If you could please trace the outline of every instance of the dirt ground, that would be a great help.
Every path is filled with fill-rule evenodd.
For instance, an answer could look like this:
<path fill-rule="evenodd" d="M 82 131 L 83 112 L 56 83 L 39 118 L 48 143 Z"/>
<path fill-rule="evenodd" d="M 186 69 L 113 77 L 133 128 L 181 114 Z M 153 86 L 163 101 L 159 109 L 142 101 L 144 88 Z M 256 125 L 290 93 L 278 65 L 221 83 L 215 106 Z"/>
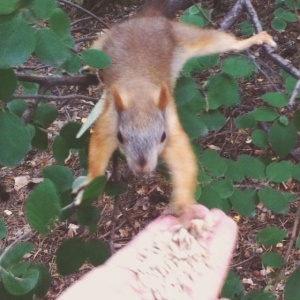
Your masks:
<path fill-rule="evenodd" d="M 239 240 L 232 264 L 233 269 L 242 281 L 246 290 L 261 289 L 273 284 L 274 279 L 278 273 L 273 270 L 266 270 L 266 275 L 262 271 L 260 256 L 264 249 L 255 243 L 256 233 L 265 227 L 275 225 L 285 230 L 290 237 L 296 215 L 298 203 L 292 203 L 289 214 L 281 215 L 275 215 L 261 206 L 257 207 L 257 215 L 252 219 L 246 219 L 232 211 L 232 216 L 239 226 Z M 127 217 L 118 212 L 116 220 L 116 229 L 114 241 L 116 248 L 122 248 L 135 234 L 133 228 L 138 231 L 145 227 L 150 221 L 161 214 L 167 204 L 170 193 L 170 184 L 156 173 L 146 178 L 135 178 L 131 175 L 126 166 L 122 164 L 120 170 L 121 179 L 129 185 L 129 191 L 121 200 Z M 28 194 L 42 176 L 41 171 L 46 166 L 54 164 L 54 160 L 50 151 L 41 153 L 32 149 L 22 165 L 12 169 L 3 167 L 0 170 L 1 185 L 0 190 L 0 217 L 3 217 L 9 231 L 7 238 L 4 242 L 0 241 L 0 247 L 7 246 L 29 229 L 24 214 L 24 206 Z M 54 253 L 63 240 L 76 234 L 82 237 L 88 236 L 84 229 L 79 227 L 75 233 L 69 225 L 75 220 L 71 220 L 62 224 L 50 235 L 46 237 L 38 234 L 29 235 L 28 240 L 35 244 L 35 251 L 30 258 L 44 263 L 49 267 L 53 279 L 51 287 L 47 295 L 44 299 L 49 300 L 55 299 L 65 288 L 74 282 L 83 274 L 91 269 L 91 265 L 84 265 L 76 275 L 63 277 L 57 273 Z M 278 53 L 291 61 L 297 68 L 300 60 L 300 52 L 296 50 L 300 45 L 300 27 L 299 22 L 290 24 L 286 31 L 277 33 L 270 26 L 276 1 L 264 1 L 254 0 L 253 3 L 263 24 L 263 28 L 270 33 L 278 44 Z M 236 130 L 230 120 L 220 132 L 212 132 L 198 142 L 203 148 L 218 147 L 222 155 L 233 158 L 242 153 L 253 154 L 254 149 L 247 142 L 250 136 L 250 132 Z M 78 100 L 60 108 L 58 120 L 49 128 L 49 135 L 51 142 L 63 124 L 71 120 L 79 121 L 88 115 L 92 107 L 92 103 Z M 255 107 L 262 92 L 271 91 L 272 87 L 270 82 L 261 73 L 257 73 L 250 81 L 241 81 L 242 103 L 248 106 Z M 82 20 L 87 17 L 74 8 L 66 7 L 69 12 L 73 22 L 82 19 L 74 28 L 73 33 L 75 38 L 79 38 L 93 35 L 103 27 L 93 18 Z M 107 242 L 111 232 L 111 221 L 113 205 L 113 200 L 108 197 L 101 198 L 98 205 L 102 215 L 96 237 Z M 98 9 L 97 14 L 106 23 L 110 24 L 134 13 L 135 6 L 103 6 Z M 263 60 L 262 67 L 267 66 L 266 71 L 275 83 L 280 86 L 279 77 L 279 69 L 268 60 L 259 49 L 254 49 L 259 64 Z M 297 267 L 300 256 L 300 251 L 292 251 L 285 269 L 285 275 L 289 274 Z M 215 16 L 214 21 L 219 22 L 235 1 L 223 1 Z M 79 173 L 79 163 L 77 157 L 72 155 L 67 164 L 74 172 L 76 177 Z M 274 251 L 285 255 L 289 242 L 288 237 L 283 243 L 278 245 Z M 25 183 L 22 188 L 18 188 L 15 183 L 15 178 L 24 177 Z M 277 299 L 282 299 L 282 285 L 278 283 L 276 293 Z M 208 70 L 197 76 L 197 80 L 205 80 L 209 74 Z M 289 186 L 283 188 L 300 191 L 295 182 L 291 182 Z M 204 1 L 203 7 L 211 7 L 213 1 Z M 78 46 L 85 47 L 86 43 Z M 4 212 L 9 211 L 11 216 Z"/>

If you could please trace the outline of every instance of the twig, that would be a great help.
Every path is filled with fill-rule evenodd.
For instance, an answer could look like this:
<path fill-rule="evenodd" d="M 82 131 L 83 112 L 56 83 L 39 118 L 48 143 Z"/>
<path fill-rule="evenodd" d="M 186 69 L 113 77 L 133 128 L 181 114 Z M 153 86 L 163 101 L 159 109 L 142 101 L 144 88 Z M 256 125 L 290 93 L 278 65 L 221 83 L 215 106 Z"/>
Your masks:
<path fill-rule="evenodd" d="M 2 260 L 3 259 L 10 249 L 22 240 L 24 240 L 26 241 L 30 239 L 35 233 L 30 229 L 28 229 L 30 230 L 24 233 L 19 237 L 10 245 L 5 249 L 3 253 L 1 253 L 0 258 L 0 264 Z"/>
<path fill-rule="evenodd" d="M 80 10 L 89 15 L 100 22 L 103 25 L 107 28 L 109 28 L 109 25 L 107 24 L 94 14 L 80 6 L 74 3 L 64 0 L 59 0 L 60 2 L 73 7 L 78 8 L 76 9 Z"/>
<path fill-rule="evenodd" d="M 295 99 L 296 99 L 298 94 L 300 90 L 300 80 L 299 78 L 295 86 L 292 94 L 289 101 L 289 106 L 293 106 L 295 103 Z"/>
<path fill-rule="evenodd" d="M 201 14 L 210 24 L 215 25 L 212 21 L 213 20 L 209 19 L 203 11 L 201 7 L 200 7 L 198 3 L 197 3 L 193 0 L 192 1 L 193 5 L 196 7 Z"/>
<path fill-rule="evenodd" d="M 11 97 L 14 99 L 28 99 L 39 100 L 58 101 L 62 101 L 80 99 L 94 102 L 95 103 L 100 99 L 78 94 L 72 94 L 64 96 L 56 96 L 38 95 L 25 95 L 15 94 Z"/>
<path fill-rule="evenodd" d="M 299 204 L 298 209 L 295 218 L 295 220 L 293 228 L 292 233 L 287 250 L 284 259 L 286 265 L 290 257 L 291 251 L 296 239 L 297 235 L 298 227 L 300 220 L 300 206 Z M 280 272 L 277 276 L 273 286 L 271 290 L 274 293 L 276 290 L 277 286 L 284 275 L 284 273 L 285 271 L 283 267 Z M 298 200 L 299 202 L 299 199 Z"/>
<path fill-rule="evenodd" d="M 20 73 L 16 72 L 15 74 L 19 82 L 20 81 L 33 82 L 45 86 L 49 88 L 56 86 L 81 86 L 98 85 L 99 81 L 96 75 L 91 74 L 79 75 L 69 76 L 71 75 L 53 76 L 30 75 L 22 73 Z"/>
<path fill-rule="evenodd" d="M 219 24 L 220 29 L 227 31 L 228 30 L 236 23 L 240 16 L 244 8 L 244 5 L 243 0 L 238 0 L 227 14 L 220 24 L 220 26 Z"/>

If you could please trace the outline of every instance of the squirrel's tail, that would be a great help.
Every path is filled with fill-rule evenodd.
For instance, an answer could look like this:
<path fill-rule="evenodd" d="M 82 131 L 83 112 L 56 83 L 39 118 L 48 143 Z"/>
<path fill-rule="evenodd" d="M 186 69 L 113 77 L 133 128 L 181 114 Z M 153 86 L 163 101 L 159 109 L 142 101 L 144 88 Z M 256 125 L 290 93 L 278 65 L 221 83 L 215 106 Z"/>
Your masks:
<path fill-rule="evenodd" d="M 144 4 L 139 8 L 138 12 L 138 16 L 150 16 L 148 17 L 157 16 L 163 16 L 167 18 L 172 19 L 176 16 L 176 14 L 179 10 L 183 10 L 187 8 L 193 4 L 193 0 L 146 0 Z"/>

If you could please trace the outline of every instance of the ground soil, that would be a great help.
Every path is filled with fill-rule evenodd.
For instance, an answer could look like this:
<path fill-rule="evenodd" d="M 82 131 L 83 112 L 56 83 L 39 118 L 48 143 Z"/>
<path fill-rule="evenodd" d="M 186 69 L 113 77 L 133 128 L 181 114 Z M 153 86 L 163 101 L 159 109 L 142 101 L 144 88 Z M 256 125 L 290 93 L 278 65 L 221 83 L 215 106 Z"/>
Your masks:
<path fill-rule="evenodd" d="M 120 172 L 122 180 L 128 184 L 129 192 L 121 200 L 126 216 L 118 211 L 117 217 L 112 221 L 113 199 L 106 197 L 101 198 L 98 205 L 102 215 L 96 237 L 107 242 L 111 233 L 111 222 L 116 222 L 116 229 L 114 237 L 115 249 L 121 248 L 135 235 L 134 231 L 138 231 L 145 227 L 149 222 L 162 213 L 167 204 L 170 193 L 170 184 L 157 173 L 144 179 L 132 177 L 125 164 L 121 164 Z M 298 203 L 293 203 L 290 208 L 290 213 L 283 215 L 275 215 L 261 206 L 257 206 L 257 215 L 252 219 L 246 219 L 233 212 L 232 216 L 239 226 L 239 240 L 232 264 L 233 269 L 242 280 L 246 290 L 261 289 L 272 284 L 278 273 L 273 270 L 268 270 L 263 274 L 260 256 L 266 249 L 262 248 L 255 241 L 256 233 L 263 228 L 274 225 L 284 229 L 290 238 L 295 219 Z M 1 182 L 0 197 L 0 217 L 3 217 L 9 231 L 6 241 L 0 241 L 0 247 L 7 246 L 29 229 L 24 214 L 24 205 L 28 194 L 35 185 L 34 181 L 41 178 L 41 171 L 46 166 L 54 164 L 54 160 L 50 151 L 41 153 L 33 149 L 21 165 L 13 169 L 2 167 L 0 171 Z M 83 274 L 91 269 L 91 265 L 84 265 L 76 275 L 63 277 L 57 273 L 55 262 L 55 251 L 62 241 L 69 237 L 76 235 L 83 237 L 87 235 L 84 228 L 79 228 L 76 233 L 70 228 L 71 220 L 62 224 L 47 237 L 36 234 L 30 234 L 28 238 L 35 246 L 35 250 L 29 258 L 45 263 L 49 268 L 53 279 L 51 287 L 45 299 L 50 300 L 54 299 L 68 286 L 74 282 Z M 299 45 L 300 31 L 299 22 L 290 24 L 286 31 L 278 33 L 273 30 L 270 25 L 275 7 L 275 1 L 264 1 L 254 0 L 253 3 L 263 24 L 264 29 L 272 35 L 279 45 L 277 52 L 298 66 L 300 59 Z M 204 148 L 218 148 L 223 156 L 234 158 L 241 153 L 260 155 L 249 143 L 250 133 L 246 131 L 236 130 L 230 117 L 226 125 L 221 131 L 211 133 L 198 142 Z M 260 104 L 259 96 L 264 92 L 272 90 L 272 83 L 282 87 L 279 74 L 279 69 L 269 61 L 259 49 L 253 49 L 258 62 L 267 73 L 269 78 L 258 72 L 251 80 L 241 81 L 242 103 L 246 107 L 254 107 Z M 50 141 L 57 134 L 61 125 L 70 120 L 79 121 L 88 115 L 92 107 L 91 103 L 79 100 L 60 107 L 58 120 L 49 129 Z M 73 33 L 75 38 L 91 36 L 104 27 L 92 17 L 85 21 L 86 15 L 75 8 L 65 7 L 68 11 L 73 22 L 82 19 L 74 28 Z M 132 5 L 127 6 L 106 4 L 98 7 L 97 14 L 106 23 L 111 24 L 134 13 L 136 6 Z M 284 275 L 291 273 L 297 266 L 300 256 L 300 251 L 293 250 L 284 269 Z M 214 20 L 219 22 L 235 1 L 222 1 L 221 5 L 215 13 Z M 79 174 L 79 163 L 77 157 L 72 155 L 66 164 L 74 171 L 75 176 Z M 290 242 L 288 238 L 273 250 L 284 255 Z M 15 178 L 27 175 L 28 182 L 20 189 L 16 189 Z M 299 189 L 295 182 L 289 182 L 283 189 L 290 190 L 297 193 Z M 283 284 L 278 284 L 275 293 L 277 299 L 282 299 Z M 210 71 L 206 71 L 196 77 L 198 81 L 205 81 Z M 204 1 L 204 6 L 212 7 L 212 1 Z M 87 47 L 85 43 L 77 47 Z M 232 115 L 241 113 L 230 111 Z M 3 212 L 11 211 L 11 216 Z"/>

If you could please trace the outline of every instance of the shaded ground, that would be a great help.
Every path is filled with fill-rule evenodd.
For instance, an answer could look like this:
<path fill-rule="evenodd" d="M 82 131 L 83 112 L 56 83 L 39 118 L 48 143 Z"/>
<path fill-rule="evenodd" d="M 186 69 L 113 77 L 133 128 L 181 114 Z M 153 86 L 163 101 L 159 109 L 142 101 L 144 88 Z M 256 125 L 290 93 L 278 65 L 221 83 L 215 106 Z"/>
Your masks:
<path fill-rule="evenodd" d="M 133 227 L 138 231 L 143 228 L 163 211 L 170 194 L 170 186 L 160 175 L 154 174 L 148 178 L 140 179 L 134 178 L 128 171 L 126 166 L 121 165 L 121 175 L 123 179 L 129 186 L 129 193 L 121 199 L 122 204 L 131 223 L 120 213 L 117 214 L 115 244 L 117 249 L 123 247 L 134 235 Z M 263 228 L 273 225 L 284 228 L 290 237 L 298 204 L 292 204 L 289 215 L 274 215 L 262 207 L 257 207 L 257 215 L 252 219 L 244 219 L 233 212 L 232 216 L 240 226 L 239 243 L 234 256 L 233 267 L 247 290 L 252 289 L 260 289 L 271 283 L 276 272 L 265 276 L 260 272 L 261 268 L 260 255 L 264 250 L 257 245 L 255 241 L 256 233 Z M 28 194 L 35 184 L 31 182 L 41 178 L 41 171 L 45 166 L 52 165 L 54 161 L 49 152 L 40 153 L 36 151 L 31 151 L 23 164 L 13 169 L 3 167 L 0 171 L 2 186 L 0 193 L 0 216 L 4 218 L 9 231 L 5 246 L 11 243 L 27 229 L 26 221 L 24 215 L 24 205 Z M 85 265 L 78 274 L 63 278 L 57 274 L 54 255 L 58 245 L 67 238 L 77 234 L 83 237 L 88 234 L 80 227 L 76 234 L 69 226 L 72 220 L 60 226 L 51 235 L 46 237 L 35 234 L 28 239 L 35 244 L 35 252 L 31 254 L 32 259 L 43 262 L 49 267 L 53 277 L 53 282 L 50 290 L 45 299 L 54 299 L 69 285 L 90 269 L 90 265 Z M 199 142 L 203 148 L 218 148 L 223 156 L 233 158 L 242 153 L 259 155 L 248 142 L 251 135 L 248 131 L 236 130 L 230 118 L 242 111 L 227 110 L 228 120 L 226 125 L 221 131 L 211 133 Z M 279 45 L 279 54 L 291 60 L 297 67 L 300 60 L 299 46 L 300 26 L 297 22 L 290 25 L 286 31 L 281 33 L 275 32 L 270 28 L 270 23 L 273 17 L 274 1 L 257 1 L 253 2 L 264 25 L 264 29 L 271 33 Z M 272 90 L 271 82 L 259 72 L 249 81 L 241 81 L 242 103 L 245 107 L 253 107 L 257 106 L 259 96 L 264 92 Z M 91 109 L 91 103 L 77 100 L 61 108 L 59 118 L 48 131 L 52 139 L 58 132 L 63 123 L 70 120 L 79 121 L 88 115 Z M 103 214 L 99 224 L 99 229 L 96 234 L 97 238 L 108 241 L 110 233 L 111 218 L 113 203 L 112 199 L 105 197 L 99 201 L 99 208 Z M 126 15 L 130 15 L 134 8 L 121 6 L 111 7 L 101 7 L 97 13 L 105 22 L 110 24 Z M 267 73 L 274 83 L 281 87 L 280 78 L 278 74 L 278 68 L 264 58 L 262 53 L 257 49 L 253 49 L 258 62 Z M 77 29 L 72 32 L 77 38 L 93 34 L 102 28 L 93 18 L 78 23 Z M 287 274 L 295 268 L 300 256 L 300 252 L 293 252 L 285 269 Z M 222 7 L 217 13 L 214 20 L 219 21 L 234 1 L 223 1 Z M 76 157 L 72 156 L 67 163 L 74 171 L 76 176 L 79 172 L 79 164 Z M 16 190 L 15 179 L 21 176 L 27 176 L 28 181 L 22 188 Z M 284 255 L 289 241 L 288 239 L 282 244 L 278 245 L 274 251 Z M 296 192 L 300 190 L 294 182 L 289 182 L 283 189 Z M 68 8 L 73 21 L 86 17 L 77 15 L 77 11 L 72 8 Z M 209 74 L 208 70 L 196 78 L 200 80 L 205 80 Z M 281 286 L 279 286 L 277 299 L 281 299 Z M 4 242 L 0 241 L 0 247 L 4 247 Z M 206 1 L 209 6 L 212 1 Z M 248 182 L 249 186 L 256 184 Z M 10 211 L 11 215 L 3 212 Z"/>

